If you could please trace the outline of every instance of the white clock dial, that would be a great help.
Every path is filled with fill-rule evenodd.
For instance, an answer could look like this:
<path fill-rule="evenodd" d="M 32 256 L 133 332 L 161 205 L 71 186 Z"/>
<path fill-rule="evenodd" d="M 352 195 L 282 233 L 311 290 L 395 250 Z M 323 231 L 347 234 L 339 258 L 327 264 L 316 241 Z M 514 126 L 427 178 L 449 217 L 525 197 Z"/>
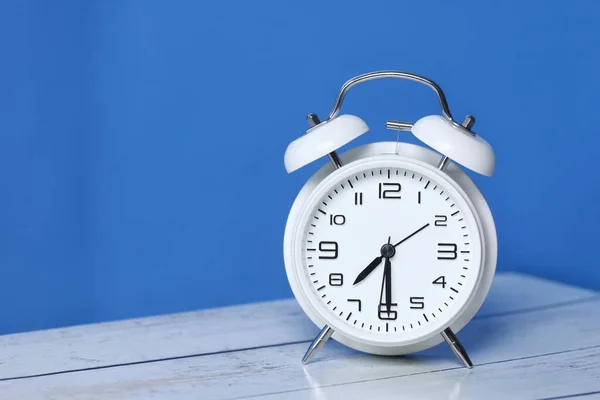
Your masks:
<path fill-rule="evenodd" d="M 479 222 L 464 194 L 457 185 L 432 168 L 420 164 L 388 159 L 349 166 L 333 174 L 316 189 L 302 213 L 295 238 L 295 267 L 302 289 L 312 305 L 328 324 L 338 332 L 367 342 L 393 345 L 414 343 L 435 335 L 450 325 L 468 302 L 478 283 L 483 255 Z"/>

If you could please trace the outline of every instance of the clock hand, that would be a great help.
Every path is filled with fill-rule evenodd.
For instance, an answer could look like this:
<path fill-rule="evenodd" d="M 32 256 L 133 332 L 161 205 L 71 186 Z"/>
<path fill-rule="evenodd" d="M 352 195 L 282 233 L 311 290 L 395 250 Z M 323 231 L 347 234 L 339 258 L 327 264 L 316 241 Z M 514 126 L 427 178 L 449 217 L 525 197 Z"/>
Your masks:
<path fill-rule="evenodd" d="M 395 247 L 396 247 L 412 237 L 423 230 L 431 224 L 428 223 L 426 224 L 420 228 L 403 239 L 401 240 L 397 243 L 392 246 Z"/>
<path fill-rule="evenodd" d="M 384 267 L 385 283 L 386 301 L 385 303 L 388 314 L 391 310 L 392 300 L 392 279 L 391 262 L 389 258 L 386 258 Z"/>
<path fill-rule="evenodd" d="M 354 285 L 358 284 L 359 283 L 365 279 L 369 274 L 373 272 L 373 271 L 381 262 L 383 258 L 382 256 L 378 256 L 364 269 L 361 271 L 355 280 L 353 284 Z"/>
<path fill-rule="evenodd" d="M 376 267 L 380 265 L 382 259 L 387 258 L 385 259 L 392 257 L 395 253 L 395 248 L 390 244 L 391 240 L 391 237 L 388 237 L 388 242 L 380 249 L 381 255 L 377 257 L 364 269 L 360 272 L 353 284 L 354 285 L 358 284 L 363 280 L 376 269 Z"/>
<path fill-rule="evenodd" d="M 379 312 L 381 312 L 381 305 L 384 304 L 384 295 L 386 280 L 388 270 L 384 268 L 384 271 L 382 277 L 382 281 L 380 295 L 379 308 Z"/>
<path fill-rule="evenodd" d="M 380 294 L 380 298 L 378 310 L 378 315 L 380 316 L 380 319 L 386 319 L 389 315 L 391 311 L 392 302 L 391 297 L 391 263 L 389 258 L 385 258 L 384 271 L 382 277 L 382 282 Z M 384 312 L 385 318 L 381 317 Z M 382 307 L 385 306 L 385 312 Z M 384 299 L 384 293 L 385 295 L 385 302 Z"/>

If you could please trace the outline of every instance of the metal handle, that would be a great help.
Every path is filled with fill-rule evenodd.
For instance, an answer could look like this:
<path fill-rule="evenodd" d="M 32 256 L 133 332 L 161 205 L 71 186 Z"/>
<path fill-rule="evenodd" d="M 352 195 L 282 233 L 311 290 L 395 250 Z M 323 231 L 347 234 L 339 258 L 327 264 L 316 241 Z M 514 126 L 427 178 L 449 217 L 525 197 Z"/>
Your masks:
<path fill-rule="evenodd" d="M 441 88 L 433 81 L 422 76 L 406 72 L 398 71 L 377 71 L 357 76 L 349 80 L 342 86 L 334 104 L 334 106 L 328 117 L 328 121 L 338 116 L 343 101 L 347 92 L 354 86 L 361 83 L 372 80 L 384 78 L 393 78 L 404 79 L 414 81 L 425 85 L 432 89 L 437 95 L 444 117 L 453 122 L 454 122 L 445 96 Z"/>

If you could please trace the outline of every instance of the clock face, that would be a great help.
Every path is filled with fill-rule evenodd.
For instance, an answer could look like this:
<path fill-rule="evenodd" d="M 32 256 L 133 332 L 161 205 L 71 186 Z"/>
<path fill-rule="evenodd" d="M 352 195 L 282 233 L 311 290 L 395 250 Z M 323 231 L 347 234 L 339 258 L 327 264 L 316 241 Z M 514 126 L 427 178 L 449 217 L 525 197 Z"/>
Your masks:
<path fill-rule="evenodd" d="M 408 344 L 429 338 L 450 325 L 468 302 L 478 283 L 481 268 L 482 248 L 479 222 L 463 192 L 443 174 L 423 164 L 388 159 L 375 162 L 364 162 L 347 166 L 335 172 L 322 182 L 311 197 L 301 217 L 294 243 L 296 272 L 305 295 L 324 320 L 338 332 L 370 343 Z"/>

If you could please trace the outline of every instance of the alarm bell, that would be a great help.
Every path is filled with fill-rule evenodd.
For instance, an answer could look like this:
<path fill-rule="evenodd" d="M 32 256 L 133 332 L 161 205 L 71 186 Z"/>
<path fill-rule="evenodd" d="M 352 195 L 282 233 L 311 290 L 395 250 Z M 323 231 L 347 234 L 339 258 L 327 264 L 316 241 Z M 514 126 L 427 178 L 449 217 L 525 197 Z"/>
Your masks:
<path fill-rule="evenodd" d="M 421 118 L 411 128 L 412 133 L 420 140 L 435 150 L 456 162 L 473 171 L 482 175 L 491 176 L 495 169 L 495 154 L 490 144 L 470 130 L 470 127 L 475 120 L 471 117 L 467 117 L 462 125 L 438 115 L 432 115 Z"/>
<path fill-rule="evenodd" d="M 351 115 L 342 115 L 338 117 L 318 124 L 308 129 L 305 134 L 289 144 L 285 153 L 284 162 L 288 174 L 326 155 L 331 153 L 365 133 L 369 130 L 368 126 L 361 118 Z"/>
<path fill-rule="evenodd" d="M 308 121 L 311 127 L 303 136 L 293 141 L 286 149 L 284 161 L 287 172 L 292 172 L 328 154 L 334 168 L 341 168 L 341 163 L 336 150 L 370 130 L 362 119 L 352 115 L 339 115 L 342 103 L 348 90 L 358 84 L 375 79 L 390 78 L 405 79 L 425 85 L 434 91 L 440 104 L 443 115 L 433 115 L 422 118 L 415 123 L 396 121 L 387 121 L 388 129 L 410 130 L 417 138 L 443 155 L 438 169 L 444 170 L 450 159 L 477 173 L 491 177 L 495 169 L 495 155 L 491 146 L 483 139 L 470 130 L 474 123 L 474 117 L 468 116 L 459 125 L 453 118 L 443 91 L 435 82 L 422 76 L 402 71 L 378 71 L 353 77 L 342 86 L 327 120 L 321 123 L 313 113 L 308 116 Z"/>

